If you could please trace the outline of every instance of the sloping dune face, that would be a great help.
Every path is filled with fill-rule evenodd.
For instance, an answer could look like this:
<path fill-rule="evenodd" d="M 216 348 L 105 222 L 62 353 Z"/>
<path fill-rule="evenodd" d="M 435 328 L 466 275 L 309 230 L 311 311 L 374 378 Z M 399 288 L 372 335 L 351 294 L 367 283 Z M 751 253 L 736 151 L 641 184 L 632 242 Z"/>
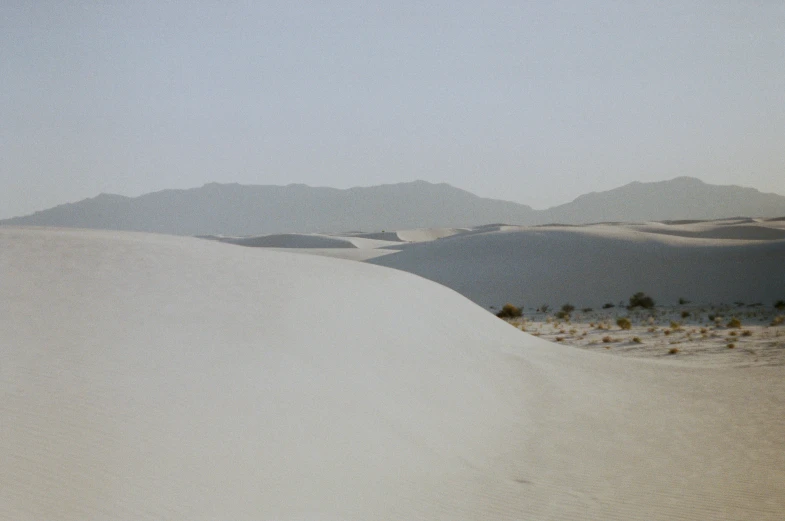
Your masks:
<path fill-rule="evenodd" d="M 195 239 L 119 233 L 2 228 L 0 238 L 0 520 L 118 520 L 165 519 L 299 520 L 738 519 L 779 519 L 785 508 L 785 379 L 781 368 L 760 368 L 743 372 L 688 369 L 599 355 L 546 343 L 515 330 L 447 288 L 405 273 L 354 262 L 246 248 Z"/>
<path fill-rule="evenodd" d="M 735 228 L 729 233 L 727 227 L 694 227 L 684 230 L 677 226 L 653 225 L 597 225 L 578 227 L 549 226 L 458 236 L 435 242 L 410 245 L 391 255 L 376 258 L 368 262 L 399 269 L 420 275 L 452 288 L 484 307 L 502 305 L 507 302 L 530 307 L 548 303 L 553 307 L 569 302 L 578 306 L 599 306 L 607 302 L 625 301 L 635 292 L 644 291 L 661 304 L 674 304 L 682 297 L 697 303 L 763 302 L 768 305 L 785 294 L 785 239 L 776 240 L 782 232 L 774 228 L 763 230 L 748 226 Z M 701 234 L 715 237 L 711 239 L 694 236 Z M 775 240 L 760 240 L 762 235 Z"/>

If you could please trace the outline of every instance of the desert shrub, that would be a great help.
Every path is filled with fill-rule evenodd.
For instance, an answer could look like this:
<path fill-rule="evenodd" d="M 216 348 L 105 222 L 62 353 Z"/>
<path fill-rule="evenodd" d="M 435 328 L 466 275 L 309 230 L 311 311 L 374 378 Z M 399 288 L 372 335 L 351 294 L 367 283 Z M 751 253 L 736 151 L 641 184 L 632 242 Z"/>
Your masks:
<path fill-rule="evenodd" d="M 655 303 L 653 299 L 642 292 L 638 292 L 631 296 L 629 300 L 629 308 L 632 309 L 639 307 L 646 309 L 650 309 L 654 307 Z"/>
<path fill-rule="evenodd" d="M 589 308 L 583 308 L 581 311 L 585 313 L 588 313 L 593 311 L 593 308 L 587 307 Z"/>
<path fill-rule="evenodd" d="M 726 327 L 733 328 L 740 328 L 741 326 L 741 321 L 734 317 L 727 323 Z"/>
<path fill-rule="evenodd" d="M 690 312 L 685 310 L 681 312 L 681 316 L 682 318 L 686 318 L 690 316 Z"/>
<path fill-rule="evenodd" d="M 785 316 L 781 315 L 774 318 L 771 323 L 772 326 L 776 326 L 781 324 L 785 322 Z"/>
<path fill-rule="evenodd" d="M 737 335 L 736 331 L 731 331 L 729 334 L 729 336 L 737 336 Z"/>
<path fill-rule="evenodd" d="M 665 335 L 669 335 L 671 334 L 671 330 L 669 329 L 664 329 L 663 332 Z"/>
<path fill-rule="evenodd" d="M 611 337 L 606 335 L 606 336 L 603 337 L 602 340 L 604 343 L 609 343 L 613 340 L 612 339 Z"/>
<path fill-rule="evenodd" d="M 602 307 L 602 309 L 608 309 L 613 308 L 616 306 L 612 303 L 605 303 Z"/>
<path fill-rule="evenodd" d="M 572 305 L 568 303 L 565 303 L 561 308 L 562 311 L 568 314 L 575 310 L 575 307 Z"/>
<path fill-rule="evenodd" d="M 747 337 L 752 335 L 752 332 L 749 330 L 744 330 L 743 332 L 742 330 L 741 336 Z"/>
<path fill-rule="evenodd" d="M 677 322 L 673 321 L 670 321 L 670 328 L 674 330 L 678 330 L 681 329 L 681 324 Z"/>
<path fill-rule="evenodd" d="M 642 340 L 640 339 L 641 338 L 636 336 L 632 338 L 632 342 L 639 344 L 642 343 Z"/>
<path fill-rule="evenodd" d="M 560 336 L 557 336 L 555 340 L 557 341 L 555 342 L 560 342 L 564 340 L 564 337 Z"/>
<path fill-rule="evenodd" d="M 731 349 L 735 348 L 735 344 L 733 343 L 728 343 L 727 346 L 727 348 Z"/>
<path fill-rule="evenodd" d="M 548 304 L 544 304 L 539 307 L 538 311 L 540 311 L 543 313 L 547 313 L 549 309 L 549 305 Z"/>
<path fill-rule="evenodd" d="M 616 321 L 617 325 L 622 329 L 627 330 L 631 329 L 632 323 L 631 325 L 631 321 L 628 318 L 624 317 L 619 317 Z"/>
<path fill-rule="evenodd" d="M 714 321 L 716 319 L 716 315 L 712 314 L 709 314 L 707 317 L 709 321 Z"/>
<path fill-rule="evenodd" d="M 673 355 L 677 354 L 679 351 L 679 349 L 675 347 L 673 347 L 669 349 L 668 354 Z"/>
<path fill-rule="evenodd" d="M 522 310 L 519 308 L 507 302 L 502 308 L 496 315 L 497 317 L 502 318 L 516 318 L 522 316 Z"/>
<path fill-rule="evenodd" d="M 679 298 L 678 302 L 679 302 L 680 305 L 685 305 L 690 303 L 692 301 L 687 300 L 683 298 Z"/>
<path fill-rule="evenodd" d="M 774 304 L 774 308 L 780 310 L 785 310 L 785 300 L 777 300 Z"/>
<path fill-rule="evenodd" d="M 570 316 L 569 313 L 562 310 L 559 311 L 555 313 L 555 315 L 557 318 L 561 319 L 565 319 L 569 317 Z"/>

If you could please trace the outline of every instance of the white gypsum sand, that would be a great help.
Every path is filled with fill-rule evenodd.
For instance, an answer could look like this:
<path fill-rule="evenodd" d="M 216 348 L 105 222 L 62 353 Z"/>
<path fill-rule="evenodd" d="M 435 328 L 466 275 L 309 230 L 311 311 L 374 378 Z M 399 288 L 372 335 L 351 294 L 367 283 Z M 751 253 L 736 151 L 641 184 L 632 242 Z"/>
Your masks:
<path fill-rule="evenodd" d="M 235 246 L 188 238 L 96 231 L 0 228 L 0 462 L 0 520 L 117 520 L 162 519 L 215 520 L 451 520 L 586 519 L 629 520 L 780 519 L 785 507 L 785 374 L 782 367 L 724 368 L 667 367 L 650 361 L 605 356 L 548 342 L 520 332 L 451 290 L 412 275 L 362 263 Z"/>

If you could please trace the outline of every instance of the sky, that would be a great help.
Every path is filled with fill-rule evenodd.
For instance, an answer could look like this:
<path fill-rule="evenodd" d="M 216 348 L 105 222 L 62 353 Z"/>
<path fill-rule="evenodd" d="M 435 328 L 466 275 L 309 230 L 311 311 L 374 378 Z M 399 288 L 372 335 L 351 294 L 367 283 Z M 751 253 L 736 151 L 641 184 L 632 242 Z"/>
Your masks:
<path fill-rule="evenodd" d="M 0 218 L 16 216 L 108 192 L 132 196 L 168 188 L 192 188 L 209 182 L 282 185 L 293 183 L 343 188 L 418 180 L 449 183 L 479 195 L 524 203 L 539 209 L 567 202 L 584 193 L 611 189 L 635 181 L 656 181 L 687 175 L 715 184 L 736 184 L 785 195 L 785 3 L 780 0 L 484 2 L 456 0 L 448 2 L 265 2 L 143 1 L 125 2 L 5 0 L 0 9 Z"/>

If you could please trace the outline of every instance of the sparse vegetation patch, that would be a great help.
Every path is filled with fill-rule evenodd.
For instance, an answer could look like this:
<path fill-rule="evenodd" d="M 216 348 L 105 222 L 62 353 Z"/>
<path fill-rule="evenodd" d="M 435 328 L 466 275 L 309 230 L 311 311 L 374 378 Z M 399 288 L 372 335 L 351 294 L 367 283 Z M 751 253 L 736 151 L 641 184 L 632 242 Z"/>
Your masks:
<path fill-rule="evenodd" d="M 506 318 L 517 318 L 522 316 L 522 310 L 519 308 L 507 302 L 502 308 L 496 315 L 497 317 L 505 319 Z"/>
<path fill-rule="evenodd" d="M 740 328 L 741 326 L 741 321 L 734 317 L 725 325 L 729 328 Z"/>
<path fill-rule="evenodd" d="M 629 298 L 629 308 L 634 309 L 638 307 L 646 309 L 650 309 L 654 307 L 655 303 L 653 299 L 649 296 L 642 292 L 638 292 Z"/>

